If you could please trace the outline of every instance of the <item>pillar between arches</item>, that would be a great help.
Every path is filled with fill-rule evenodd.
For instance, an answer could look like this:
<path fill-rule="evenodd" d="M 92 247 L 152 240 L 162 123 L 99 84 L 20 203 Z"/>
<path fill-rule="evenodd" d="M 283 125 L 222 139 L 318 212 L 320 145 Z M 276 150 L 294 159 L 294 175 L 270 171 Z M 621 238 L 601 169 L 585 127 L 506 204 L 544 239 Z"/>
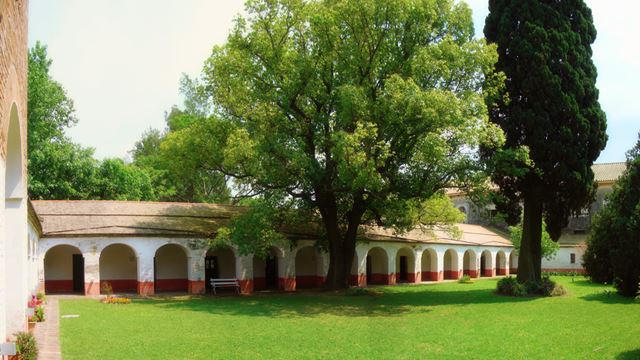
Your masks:
<path fill-rule="evenodd" d="M 84 264 L 84 290 L 85 296 L 95 296 L 100 295 L 100 284 L 99 261 L 100 257 L 98 253 L 94 252 L 83 252 Z"/>

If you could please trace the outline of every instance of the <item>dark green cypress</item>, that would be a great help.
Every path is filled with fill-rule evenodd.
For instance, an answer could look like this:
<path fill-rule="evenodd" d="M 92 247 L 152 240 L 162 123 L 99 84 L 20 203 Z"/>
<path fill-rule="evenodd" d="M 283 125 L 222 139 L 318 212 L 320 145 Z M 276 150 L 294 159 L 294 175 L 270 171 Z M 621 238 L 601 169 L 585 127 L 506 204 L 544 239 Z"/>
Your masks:
<path fill-rule="evenodd" d="M 501 198 L 508 201 L 497 204 L 500 209 L 511 209 L 510 220 L 520 218 L 512 212 L 521 210 L 513 204 L 523 204 L 523 236 L 518 265 L 518 281 L 539 280 L 541 275 L 541 223 L 544 216 L 551 238 L 557 240 L 570 215 L 579 212 L 592 201 L 596 187 L 591 166 L 606 144 L 606 117 L 599 104 L 596 83 L 597 72 L 592 60 L 591 45 L 597 37 L 591 11 L 582 0 L 490 0 L 484 31 L 488 42 L 497 44 L 500 57 L 495 68 L 505 74 L 505 95 L 490 99 L 490 119 L 502 128 L 507 138 L 504 149 L 484 153 L 495 160 L 496 166 L 492 179 L 500 188 Z M 531 162 L 517 161 L 514 152 L 527 147 Z"/>

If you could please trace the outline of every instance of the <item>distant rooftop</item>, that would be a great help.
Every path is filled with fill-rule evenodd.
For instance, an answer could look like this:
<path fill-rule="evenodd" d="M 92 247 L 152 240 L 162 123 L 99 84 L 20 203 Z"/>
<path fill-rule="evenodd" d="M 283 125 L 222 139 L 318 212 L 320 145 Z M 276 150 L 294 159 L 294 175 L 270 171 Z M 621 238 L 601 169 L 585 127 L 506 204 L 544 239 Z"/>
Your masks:
<path fill-rule="evenodd" d="M 240 214 L 248 208 L 242 206 L 196 203 L 144 202 L 135 201 L 51 200 L 41 201 L 33 200 L 33 207 L 42 227 L 42 236 L 46 237 L 145 236 L 201 238 L 213 236 L 220 227 L 228 224 L 231 218 Z M 455 237 L 439 228 L 429 231 L 415 230 L 400 234 L 385 228 L 374 226 L 364 227 L 363 239 L 373 241 L 393 241 L 400 242 L 496 246 L 513 246 L 506 237 L 480 225 L 457 224 L 461 237 Z M 317 229 L 311 224 L 281 230 L 290 236 L 298 238 L 317 238 Z"/>
<path fill-rule="evenodd" d="M 610 182 L 615 181 L 622 175 L 626 168 L 626 164 L 623 162 L 614 162 L 612 163 L 605 163 L 593 164 L 592 168 L 595 177 L 594 177 L 597 182 Z"/>

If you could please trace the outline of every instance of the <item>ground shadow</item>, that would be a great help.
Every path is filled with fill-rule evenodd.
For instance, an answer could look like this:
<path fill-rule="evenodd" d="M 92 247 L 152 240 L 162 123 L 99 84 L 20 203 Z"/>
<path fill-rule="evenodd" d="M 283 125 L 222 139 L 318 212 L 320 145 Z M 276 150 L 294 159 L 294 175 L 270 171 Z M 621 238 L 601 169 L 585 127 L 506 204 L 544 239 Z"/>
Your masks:
<path fill-rule="evenodd" d="M 617 355 L 615 359 L 620 360 L 635 360 L 640 359 L 640 348 L 638 349 L 623 352 Z"/>
<path fill-rule="evenodd" d="M 408 291 L 398 291 L 392 288 L 385 289 L 378 295 L 364 295 L 356 296 L 345 293 L 285 293 L 263 294 L 246 297 L 202 297 L 186 301 L 163 299 L 156 299 L 139 302 L 151 306 L 158 306 L 170 309 L 205 312 L 213 314 L 228 315 L 280 317 L 309 317 L 328 314 L 339 316 L 368 317 L 385 316 L 400 316 L 407 313 L 419 314 L 432 311 L 433 307 L 445 305 L 462 306 L 480 304 L 524 302 L 535 300 L 537 298 L 518 298 L 495 295 L 492 289 L 466 289 L 458 291 L 436 291 L 430 286 L 422 286 Z"/>
<path fill-rule="evenodd" d="M 580 299 L 591 301 L 598 301 L 607 304 L 627 304 L 631 305 L 636 303 L 633 298 L 626 298 L 616 293 L 615 291 L 603 290 L 602 292 L 589 294 L 580 297 Z"/>

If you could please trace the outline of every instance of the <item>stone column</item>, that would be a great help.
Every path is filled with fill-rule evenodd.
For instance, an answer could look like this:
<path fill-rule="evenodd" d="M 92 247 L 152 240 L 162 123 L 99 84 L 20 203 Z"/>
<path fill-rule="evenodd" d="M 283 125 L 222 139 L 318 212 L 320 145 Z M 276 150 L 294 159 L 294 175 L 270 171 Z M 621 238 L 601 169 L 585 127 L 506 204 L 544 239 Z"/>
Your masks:
<path fill-rule="evenodd" d="M 415 280 L 414 278 L 415 283 L 419 283 L 422 282 L 422 256 L 423 252 L 418 250 L 414 252 L 414 268 Z"/>
<path fill-rule="evenodd" d="M 254 289 L 253 274 L 253 256 L 236 256 L 236 277 L 238 280 L 240 286 L 240 290 L 241 294 L 246 295 L 252 294 Z"/>
<path fill-rule="evenodd" d="M 446 251 L 447 250 L 443 251 L 436 251 L 437 262 L 436 267 L 436 276 L 434 280 L 435 281 L 440 282 L 444 280 L 444 258 Z"/>
<path fill-rule="evenodd" d="M 389 250 L 384 249 L 386 254 L 387 254 L 388 259 L 387 278 L 386 284 L 389 285 L 395 285 L 396 283 L 396 264 L 397 250 L 393 249 L 391 255 Z"/>
<path fill-rule="evenodd" d="M 357 273 L 355 276 L 354 283 L 359 287 L 367 287 L 366 268 L 366 257 L 369 249 L 363 248 L 356 248 L 357 260 L 358 261 L 357 266 Z"/>
<path fill-rule="evenodd" d="M 100 280 L 99 265 L 99 261 L 100 255 L 95 251 L 89 251 L 83 253 L 84 263 L 84 288 L 85 296 L 95 296 L 100 295 Z"/>
<path fill-rule="evenodd" d="M 283 257 L 278 257 L 278 288 L 285 291 L 290 292 L 296 291 L 295 270 L 295 257 L 294 253 L 287 249 L 283 249 Z"/>
<path fill-rule="evenodd" d="M 204 254 L 202 250 L 198 251 L 192 251 L 190 255 L 187 260 L 188 262 L 188 292 L 191 294 L 205 294 L 205 279 Z"/>
<path fill-rule="evenodd" d="M 139 295 L 146 296 L 155 294 L 154 283 L 154 254 L 142 254 L 137 258 L 138 276 L 137 291 Z"/>

